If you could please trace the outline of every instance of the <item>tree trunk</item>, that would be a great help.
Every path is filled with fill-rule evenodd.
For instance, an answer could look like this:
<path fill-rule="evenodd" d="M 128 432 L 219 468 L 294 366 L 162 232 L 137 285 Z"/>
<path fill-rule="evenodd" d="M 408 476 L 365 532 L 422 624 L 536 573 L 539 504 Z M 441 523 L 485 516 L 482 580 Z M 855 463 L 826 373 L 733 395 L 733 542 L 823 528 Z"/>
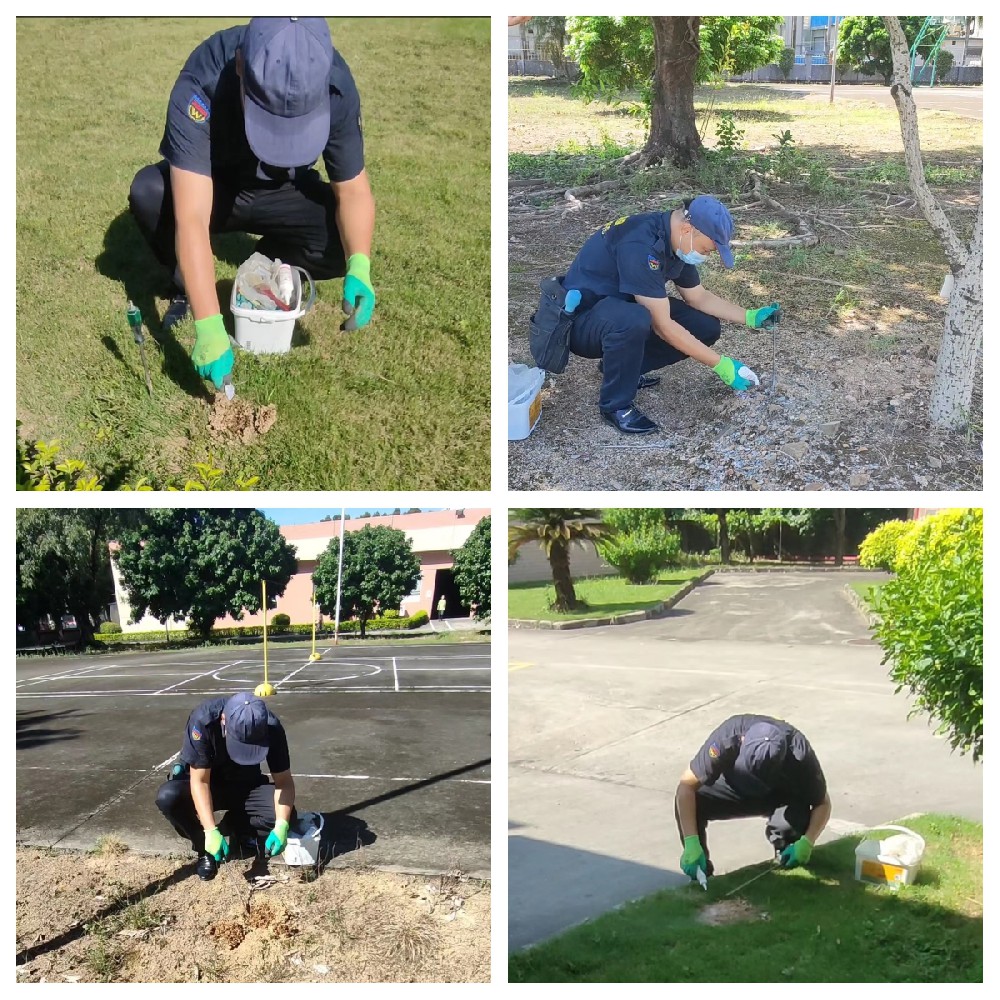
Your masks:
<path fill-rule="evenodd" d="M 948 306 L 929 407 L 932 425 L 948 430 L 956 430 L 966 426 L 969 420 L 975 374 L 980 366 L 983 310 L 982 269 L 983 246 L 982 187 L 979 211 L 971 244 L 966 248 L 926 183 L 920 149 L 917 117 L 909 75 L 909 52 L 903 30 L 897 17 L 885 17 L 893 63 L 893 80 L 891 90 L 899 115 L 910 187 L 922 212 L 941 243 L 955 279 Z"/>
<path fill-rule="evenodd" d="M 363 611 L 359 616 L 359 628 L 360 638 L 363 640 L 365 637 L 365 629 L 367 617 Z"/>
<path fill-rule="evenodd" d="M 702 146 L 697 127 L 693 101 L 695 72 L 700 50 L 699 39 L 700 17 L 652 17 L 654 36 L 654 73 L 650 131 L 643 153 L 643 162 L 649 164 L 666 160 L 680 167 L 690 166 L 701 156 Z"/>
<path fill-rule="evenodd" d="M 981 359 L 983 327 L 983 204 L 981 191 L 981 200 L 967 262 L 956 276 L 945 314 L 944 331 L 938 354 L 934 382 L 930 397 L 929 412 L 932 424 L 943 429 L 956 430 L 968 425 L 971 410 L 975 375 Z"/>
<path fill-rule="evenodd" d="M 730 543 L 727 521 L 727 510 L 719 509 L 717 514 L 719 529 L 719 542 L 721 562 L 726 566 L 731 562 Z"/>
<path fill-rule="evenodd" d="M 833 508 L 832 513 L 835 525 L 836 532 L 835 545 L 835 565 L 840 568 L 843 564 L 844 555 L 846 544 L 846 509 L 842 508 Z"/>
<path fill-rule="evenodd" d="M 549 559 L 556 596 L 553 606 L 553 610 L 565 612 L 574 610 L 579 606 L 570 571 L 569 548 L 567 543 L 557 544 L 552 545 L 549 554 Z"/>

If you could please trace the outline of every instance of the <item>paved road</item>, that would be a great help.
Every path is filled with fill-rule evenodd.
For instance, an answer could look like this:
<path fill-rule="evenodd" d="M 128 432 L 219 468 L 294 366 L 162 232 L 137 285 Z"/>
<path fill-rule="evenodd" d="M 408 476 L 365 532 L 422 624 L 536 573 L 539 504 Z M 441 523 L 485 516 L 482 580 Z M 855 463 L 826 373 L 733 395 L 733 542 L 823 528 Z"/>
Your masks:
<path fill-rule="evenodd" d="M 918 87 L 913 89 L 918 109 L 947 111 L 961 116 L 983 120 L 983 87 Z M 889 106 L 895 106 L 889 87 L 870 85 L 836 85 L 835 90 L 835 101 L 870 101 Z M 829 101 L 829 83 L 813 85 L 756 84 L 752 85 L 774 90 L 789 97 L 802 95 L 805 99 Z"/>
<path fill-rule="evenodd" d="M 490 870 L 490 648 L 486 643 L 435 647 L 405 645 L 349 647 L 328 651 L 317 664 L 308 664 L 309 649 L 275 649 L 270 659 L 270 678 L 279 690 L 269 703 L 287 729 L 299 808 L 323 812 L 339 855 L 383 868 L 435 872 L 456 869 L 487 878 Z M 17 840 L 26 843 L 88 849 L 103 834 L 116 834 L 139 852 L 182 852 L 187 849 L 154 807 L 155 792 L 180 745 L 188 712 L 203 699 L 257 686 L 262 680 L 262 652 L 234 647 L 222 650 L 47 658 L 17 661 Z"/>
<path fill-rule="evenodd" d="M 717 574 L 677 605 L 670 617 L 631 625 L 566 632 L 511 630 L 509 689 L 509 940 L 511 949 L 537 942 L 630 899 L 686 882 L 678 867 L 680 850 L 671 806 L 677 779 L 711 730 L 731 714 L 757 711 L 789 720 L 808 735 L 824 768 L 833 801 L 833 818 L 825 838 L 918 812 L 939 811 L 982 820 L 982 772 L 967 759 L 956 757 L 919 717 L 907 722 L 908 702 L 887 679 L 879 648 L 869 638 L 862 618 L 842 592 L 848 582 L 872 577 L 858 572 L 793 571 L 781 573 Z M 711 826 L 712 857 L 720 873 L 770 857 L 760 821 L 740 820 Z"/>

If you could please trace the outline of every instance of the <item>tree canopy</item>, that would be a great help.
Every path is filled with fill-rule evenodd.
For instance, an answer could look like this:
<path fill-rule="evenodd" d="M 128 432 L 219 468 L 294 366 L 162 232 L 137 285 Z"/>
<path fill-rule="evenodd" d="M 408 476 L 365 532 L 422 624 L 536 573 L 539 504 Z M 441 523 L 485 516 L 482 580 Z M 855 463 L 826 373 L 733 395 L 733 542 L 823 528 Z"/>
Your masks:
<path fill-rule="evenodd" d="M 491 517 L 487 516 L 478 523 L 462 547 L 453 553 L 454 565 L 453 569 L 455 581 L 464 603 L 475 608 L 476 617 L 481 620 L 489 616 L 491 612 Z"/>
<path fill-rule="evenodd" d="M 889 34 L 883 16 L 847 16 L 840 22 L 837 50 L 837 65 L 840 70 L 852 69 L 864 74 L 881 76 L 888 87 L 892 76 L 893 66 Z M 912 46 L 925 20 L 923 16 L 899 17 L 908 45 Z M 932 48 L 933 40 L 929 38 L 918 47 L 918 54 L 926 58 Z"/>
<path fill-rule="evenodd" d="M 116 557 L 136 621 L 146 610 L 161 622 L 180 615 L 188 620 L 192 629 L 206 636 L 217 619 L 227 614 L 239 620 L 247 610 L 252 613 L 261 610 L 261 579 L 267 582 L 268 605 L 273 607 L 298 567 L 293 546 L 281 536 L 278 526 L 256 510 L 223 508 L 202 509 L 150 508 L 119 536 L 120 548 Z"/>
<path fill-rule="evenodd" d="M 398 610 L 403 598 L 412 592 L 419 582 L 421 573 L 419 558 L 413 553 L 411 542 L 403 531 L 385 526 L 366 525 L 360 530 L 345 533 L 344 540 L 340 610 L 343 617 L 357 617 L 360 623 L 360 634 L 364 639 L 366 622 L 375 616 L 376 611 Z M 332 540 L 317 561 L 313 576 L 317 603 L 325 615 L 336 615 L 337 582 L 340 538 Z"/>

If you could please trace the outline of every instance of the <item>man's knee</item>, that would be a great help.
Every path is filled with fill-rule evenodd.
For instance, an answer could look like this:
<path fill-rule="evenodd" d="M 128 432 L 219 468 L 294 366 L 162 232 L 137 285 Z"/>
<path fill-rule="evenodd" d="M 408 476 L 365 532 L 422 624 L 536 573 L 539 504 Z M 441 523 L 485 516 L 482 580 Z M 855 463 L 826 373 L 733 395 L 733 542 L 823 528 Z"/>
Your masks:
<path fill-rule="evenodd" d="M 176 813 L 184 799 L 190 797 L 190 786 L 188 781 L 166 781 L 160 786 L 156 798 L 156 805 L 163 815 L 170 817 Z"/>
<path fill-rule="evenodd" d="M 166 192 L 166 181 L 163 173 L 158 165 L 150 165 L 141 169 L 134 178 L 130 187 L 128 200 L 130 209 L 137 218 L 148 219 L 160 216 Z"/>
<path fill-rule="evenodd" d="M 705 316 L 702 324 L 703 332 L 698 335 L 698 339 L 707 346 L 713 346 L 721 335 L 721 322 L 717 317 Z"/>

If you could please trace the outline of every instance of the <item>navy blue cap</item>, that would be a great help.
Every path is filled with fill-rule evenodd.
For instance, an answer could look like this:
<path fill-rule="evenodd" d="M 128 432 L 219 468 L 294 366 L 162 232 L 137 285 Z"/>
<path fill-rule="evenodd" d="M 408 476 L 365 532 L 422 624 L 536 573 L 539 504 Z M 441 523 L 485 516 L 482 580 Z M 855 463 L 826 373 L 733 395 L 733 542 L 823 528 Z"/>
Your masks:
<path fill-rule="evenodd" d="M 763 793 L 775 787 L 780 777 L 788 750 L 787 733 L 770 723 L 758 722 L 750 726 L 744 735 L 738 756 L 734 765 L 734 771 L 741 777 L 743 785 L 751 785 Z"/>
<path fill-rule="evenodd" d="M 268 719 L 268 711 L 264 701 L 250 692 L 240 692 L 229 699 L 224 706 L 226 747 L 229 756 L 233 762 L 242 765 L 256 765 L 264 761 L 268 754 L 270 738 Z"/>
<path fill-rule="evenodd" d="M 327 145 L 330 128 L 330 100 L 329 81 L 333 58 L 332 42 L 325 18 L 261 17 L 251 19 L 242 42 L 245 129 L 248 142 L 255 155 L 265 164 L 286 168 L 311 165 Z"/>
<path fill-rule="evenodd" d="M 734 232 L 734 224 L 728 209 L 718 200 L 709 196 L 699 196 L 692 200 L 687 211 L 688 219 L 697 230 L 710 238 L 715 243 L 725 267 L 731 270 L 734 266 L 734 257 L 729 244 Z"/>

